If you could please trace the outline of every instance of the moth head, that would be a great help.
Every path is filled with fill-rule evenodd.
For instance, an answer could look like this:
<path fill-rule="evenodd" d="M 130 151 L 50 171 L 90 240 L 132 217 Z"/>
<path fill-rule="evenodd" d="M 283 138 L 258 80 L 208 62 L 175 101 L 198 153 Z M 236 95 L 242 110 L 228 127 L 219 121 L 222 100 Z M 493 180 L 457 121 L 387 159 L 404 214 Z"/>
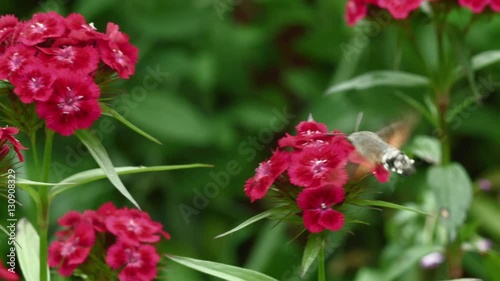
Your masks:
<path fill-rule="evenodd" d="M 410 158 L 403 153 L 397 149 L 390 147 L 385 152 L 381 160 L 381 162 L 386 169 L 393 172 L 406 176 L 412 175 L 415 171 L 414 160 Z"/>

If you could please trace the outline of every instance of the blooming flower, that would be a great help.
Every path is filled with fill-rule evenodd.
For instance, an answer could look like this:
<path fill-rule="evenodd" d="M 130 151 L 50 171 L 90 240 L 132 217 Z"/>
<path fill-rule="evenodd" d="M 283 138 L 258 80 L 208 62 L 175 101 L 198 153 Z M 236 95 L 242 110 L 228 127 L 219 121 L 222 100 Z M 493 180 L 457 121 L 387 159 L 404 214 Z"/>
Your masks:
<path fill-rule="evenodd" d="M 21 143 L 14 137 L 19 131 L 17 128 L 13 127 L 9 127 L 1 128 L 0 126 L 0 143 L 10 142 L 14 149 L 17 155 L 20 162 L 24 162 L 24 158 L 20 151 L 21 150 L 28 149 L 24 147 L 23 147 Z"/>
<path fill-rule="evenodd" d="M 75 229 L 73 234 L 65 241 L 57 241 L 51 244 L 49 248 L 49 260 L 48 262 L 50 267 L 59 267 L 58 271 L 62 276 L 69 277 L 80 264 L 84 263 L 88 256 L 95 241 L 95 233 L 90 225 L 81 222 Z"/>
<path fill-rule="evenodd" d="M 244 190 L 246 194 L 251 200 L 251 202 L 262 198 L 266 195 L 269 188 L 274 182 L 287 168 L 289 164 L 289 154 L 286 152 L 277 150 L 273 155 L 270 160 L 260 163 L 256 171 L 255 176 L 251 178 L 246 182 Z"/>
<path fill-rule="evenodd" d="M 291 147 L 299 149 L 303 148 L 314 143 L 320 142 L 324 142 L 324 138 L 330 139 L 332 137 L 324 135 L 328 133 L 328 129 L 325 124 L 315 122 L 314 120 L 301 122 L 296 126 L 297 136 L 292 136 L 288 134 L 284 137 L 279 140 L 279 147 Z"/>
<path fill-rule="evenodd" d="M 87 129 L 101 116 L 101 109 L 97 100 L 100 94 L 98 86 L 89 78 L 82 76 L 76 76 L 65 72 L 59 74 L 53 84 L 53 93 L 49 100 L 37 103 L 36 110 L 37 114 L 42 118 L 46 119 L 47 127 L 65 136 L 72 135 L 76 129 Z"/>
<path fill-rule="evenodd" d="M 31 48 L 26 47 L 22 45 L 17 45 L 7 49 L 7 50 L 0 58 L 0 79 L 7 79 L 11 73 L 19 71 L 23 66 L 27 65 L 30 61 L 34 60 L 35 50 Z"/>
<path fill-rule="evenodd" d="M 59 47 L 51 48 L 41 48 L 40 60 L 46 65 L 50 65 L 57 69 L 64 69 L 82 73 L 83 74 L 88 74 L 97 69 L 99 61 L 99 56 L 98 52 L 94 47 L 90 46 L 79 47 L 79 46 L 64 45 Z"/>
<path fill-rule="evenodd" d="M 341 229 L 344 223 L 344 215 L 341 213 L 332 209 L 332 206 L 341 202 L 344 200 L 344 192 L 342 188 L 331 184 L 327 184 L 317 188 L 304 189 L 299 195 L 297 199 L 298 206 L 303 212 L 303 216 L 304 224 L 307 230 L 312 233 L 317 233 L 323 231 L 324 229 L 328 229 L 332 231 L 337 231 Z"/>
<path fill-rule="evenodd" d="M 104 38 L 104 34 L 97 32 L 96 28 L 86 22 L 85 18 L 81 15 L 76 13 L 71 13 L 73 14 L 68 15 L 65 21 L 67 27 L 70 31 L 68 37 L 77 41 L 90 41 Z"/>
<path fill-rule="evenodd" d="M 444 255 L 440 252 L 433 252 L 421 258 L 420 262 L 420 266 L 423 268 L 430 269 L 436 268 L 439 264 L 443 263 L 445 259 Z"/>
<path fill-rule="evenodd" d="M 485 9 L 488 4 L 490 4 L 490 0 L 459 0 L 459 4 L 462 6 L 469 8 L 472 12 L 477 13 L 481 13 Z"/>
<path fill-rule="evenodd" d="M 31 20 L 27 22 L 22 26 L 20 34 L 20 41 L 24 44 L 28 46 L 32 46 L 42 42 L 49 38 L 55 38 L 59 37 L 63 35 L 65 31 L 64 18 L 58 14 L 54 12 L 50 12 L 46 13 L 39 13 L 34 15 Z"/>
<path fill-rule="evenodd" d="M 135 65 L 138 59 L 138 49 L 129 43 L 129 37 L 120 31 L 118 25 L 112 23 L 108 23 L 106 32 L 107 38 L 98 41 L 98 47 L 104 63 L 116 71 L 121 78 L 127 78 L 135 72 Z"/>
<path fill-rule="evenodd" d="M 5 268 L 0 259 L 0 280 L 11 281 L 17 281 L 19 280 L 19 276 L 14 272 L 13 272 L 10 270 Z"/>
<path fill-rule="evenodd" d="M 331 144 L 318 148 L 308 148 L 292 153 L 290 166 L 288 170 L 289 177 L 292 184 L 306 188 L 311 188 L 318 187 L 326 183 L 330 183 L 338 186 L 342 186 L 347 182 L 348 178 L 347 172 L 344 168 L 347 162 L 347 158 L 343 149 Z"/>
<path fill-rule="evenodd" d="M 10 77 L 10 82 L 15 86 L 14 91 L 24 103 L 30 103 L 34 101 L 44 101 L 48 100 L 51 95 L 53 90 L 52 86 L 54 78 L 49 71 L 40 65 L 28 65 L 23 69 Z"/>
<path fill-rule="evenodd" d="M 0 43 L 5 40 L 12 36 L 18 23 L 18 19 L 15 16 L 11 15 L 6 15 L 4 16 L 0 16 Z"/>
<path fill-rule="evenodd" d="M 153 221 L 151 219 L 147 213 L 137 210 L 124 208 L 126 209 L 118 210 L 111 216 L 107 217 L 105 221 L 106 229 L 117 237 L 120 242 L 132 245 L 137 245 L 140 243 L 151 243 L 158 242 L 160 238 L 159 234 L 163 235 L 166 239 L 171 239 L 168 233 L 162 231 L 163 228 L 161 224 Z"/>
<path fill-rule="evenodd" d="M 124 243 L 118 242 L 110 247 L 106 256 L 106 263 L 110 265 L 111 268 L 116 269 L 122 269 L 118 276 L 120 281 L 149 281 L 154 279 L 157 274 L 157 265 L 160 259 L 160 257 L 153 246 L 149 245 L 132 246 Z"/>
<path fill-rule="evenodd" d="M 484 179 L 480 179 L 478 183 L 479 187 L 482 191 L 490 191 L 492 187 L 492 184 L 490 180 L 483 178 Z"/>
<path fill-rule="evenodd" d="M 366 17 L 367 11 L 368 10 L 366 2 L 363 0 L 348 0 L 346 6 L 345 19 L 349 26 L 354 26 L 357 22 Z"/>
<path fill-rule="evenodd" d="M 395 19 L 403 19 L 407 18 L 410 12 L 419 8 L 422 2 L 422 0 L 379 0 L 378 3 L 379 6 L 388 10 Z"/>

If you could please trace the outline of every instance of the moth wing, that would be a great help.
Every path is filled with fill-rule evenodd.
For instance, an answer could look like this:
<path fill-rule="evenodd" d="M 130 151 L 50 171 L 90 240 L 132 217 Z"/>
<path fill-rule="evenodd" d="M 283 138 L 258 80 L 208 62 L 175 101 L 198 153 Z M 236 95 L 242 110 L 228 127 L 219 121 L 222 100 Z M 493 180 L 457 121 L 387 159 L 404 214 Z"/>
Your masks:
<path fill-rule="evenodd" d="M 383 128 L 376 132 L 379 137 L 390 145 L 396 148 L 400 148 L 408 139 L 410 135 L 418 121 L 417 117 L 412 114 L 401 121 L 393 123 Z M 357 161 L 354 161 L 359 163 L 349 162 L 346 166 L 347 171 L 350 179 L 352 179 L 356 182 L 361 180 L 372 172 L 379 163 L 376 163 L 367 159 L 363 163 L 361 160 Z M 356 158 L 359 156 L 355 156 Z"/>

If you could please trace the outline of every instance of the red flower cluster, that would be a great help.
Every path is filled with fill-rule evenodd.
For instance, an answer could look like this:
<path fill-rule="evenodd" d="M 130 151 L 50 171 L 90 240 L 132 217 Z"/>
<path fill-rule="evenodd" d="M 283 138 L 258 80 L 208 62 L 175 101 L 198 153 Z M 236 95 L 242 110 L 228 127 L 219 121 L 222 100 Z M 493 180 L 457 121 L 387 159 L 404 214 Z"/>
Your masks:
<path fill-rule="evenodd" d="M 4 128 L 0 127 L 0 159 L 2 159 L 9 153 L 10 149 L 10 148 L 7 144 L 8 141 L 11 144 L 19 159 L 22 163 L 24 160 L 24 158 L 20 151 L 21 150 L 26 149 L 26 148 L 22 146 L 20 142 L 14 137 L 19 131 L 17 128 L 13 127 L 6 127 Z"/>
<path fill-rule="evenodd" d="M 350 26 L 354 26 L 358 21 L 366 17 L 368 11 L 370 6 L 371 6 L 389 11 L 393 18 L 398 19 L 406 19 L 411 12 L 419 8 L 423 1 L 424 0 L 348 0 L 346 7 L 345 18 L 347 22 Z"/>
<path fill-rule="evenodd" d="M 138 49 L 129 43 L 129 37 L 120 31 L 118 26 L 108 22 L 106 34 L 100 33 L 79 14 L 71 14 L 65 18 L 54 12 L 35 14 L 30 20 L 23 22 L 10 15 L 0 17 L 0 80 L 8 80 L 14 87 L 14 92 L 24 104 L 35 102 L 37 114 L 46 121 L 47 127 L 65 136 L 72 135 L 76 129 L 88 129 L 101 115 L 101 109 L 98 101 L 100 94 L 100 89 L 94 81 L 95 75 L 104 68 L 110 68 L 118 73 L 121 78 L 127 79 L 134 73 L 138 55 Z"/>
<path fill-rule="evenodd" d="M 472 12 L 477 13 L 482 13 L 487 6 L 488 6 L 495 12 L 500 12 L 500 0 L 459 0 L 459 4 L 462 6 L 469 8 Z"/>
<path fill-rule="evenodd" d="M 315 233 L 328 229 L 334 231 L 341 229 L 344 221 L 343 214 L 331 208 L 344 200 L 344 186 L 349 178 L 346 168 L 347 162 L 363 163 L 354 147 L 340 131 L 329 132 L 326 125 L 312 121 L 300 122 L 297 128 L 297 136 L 287 135 L 279 140 L 279 147 L 284 150 L 277 149 L 269 160 L 261 163 L 257 169 L 255 176 L 246 181 L 245 192 L 252 202 L 265 196 L 273 183 L 281 176 L 286 186 L 290 183 L 303 189 L 297 198 L 298 207 L 303 211 L 304 226 L 311 232 Z M 379 164 L 374 171 L 380 181 L 387 181 L 389 172 Z M 287 170 L 288 180 L 283 174 Z M 379 170 L 381 166 L 385 173 Z"/>
<path fill-rule="evenodd" d="M 0 280 L 11 281 L 16 281 L 20 280 L 18 275 L 16 273 L 12 272 L 4 267 L 2 262 L 0 259 Z"/>
<path fill-rule="evenodd" d="M 160 259 L 155 247 L 149 244 L 160 241 L 160 235 L 169 240 L 171 235 L 164 231 L 161 224 L 153 221 L 147 213 L 134 209 L 123 208 L 118 210 L 111 202 L 103 205 L 97 211 L 87 210 L 83 214 L 75 211 L 70 211 L 58 220 L 59 224 L 67 229 L 55 233 L 59 240 L 52 243 L 49 249 L 49 267 L 59 267 L 58 272 L 63 276 L 71 276 L 74 270 L 85 263 L 98 237 L 104 237 L 106 241 L 105 246 L 111 245 L 107 251 L 105 262 L 113 269 L 121 271 L 118 275 L 120 281 L 146 281 L 153 280 L 157 274 L 157 265 Z"/>

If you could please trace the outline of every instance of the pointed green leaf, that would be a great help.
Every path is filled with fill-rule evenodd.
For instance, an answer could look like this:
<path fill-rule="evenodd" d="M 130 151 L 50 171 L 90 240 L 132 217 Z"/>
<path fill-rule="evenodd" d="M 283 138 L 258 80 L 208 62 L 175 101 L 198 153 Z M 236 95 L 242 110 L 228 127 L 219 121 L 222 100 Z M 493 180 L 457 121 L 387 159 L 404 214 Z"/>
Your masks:
<path fill-rule="evenodd" d="M 102 145 L 98 138 L 89 130 L 78 130 L 75 134 L 82 142 L 86 146 L 93 157 L 97 163 L 106 175 L 112 184 L 130 201 L 138 208 L 141 209 L 137 203 L 132 196 L 128 191 L 118 176 L 110 159 L 105 149 Z"/>
<path fill-rule="evenodd" d="M 336 85 L 331 86 L 326 92 L 326 95 L 352 90 L 362 90 L 379 86 L 402 87 L 416 87 L 418 86 L 423 87 L 431 85 L 429 79 L 423 76 L 415 74 L 397 71 L 374 71 L 356 77 Z"/>
<path fill-rule="evenodd" d="M 382 207 L 401 210 L 409 211 L 428 216 L 429 214 L 425 213 L 425 212 L 397 204 L 384 201 L 376 200 L 356 200 L 349 203 L 353 205 L 363 206 Z"/>
<path fill-rule="evenodd" d="M 24 277 L 26 281 L 36 281 L 40 279 L 39 254 L 39 243 L 40 243 L 38 234 L 30 222 L 25 218 L 19 220 L 17 226 L 16 241 L 15 246 L 19 263 Z M 48 274 L 47 280 L 50 280 L 50 275 L 49 270 L 47 270 Z"/>
<path fill-rule="evenodd" d="M 283 209 L 284 208 L 274 208 L 267 211 L 261 213 L 245 221 L 236 227 L 230 230 L 215 237 L 214 239 L 220 238 L 226 236 L 244 228 L 256 222 L 269 217 L 282 213 Z"/>
<path fill-rule="evenodd" d="M 435 196 L 437 205 L 440 215 L 440 221 L 446 228 L 448 232 L 448 237 L 453 241 L 456 235 L 456 230 L 464 221 L 472 199 L 472 185 L 469 176 L 463 167 L 459 163 L 454 163 L 446 166 L 435 166 L 430 168 L 427 175 L 427 181 Z"/>
<path fill-rule="evenodd" d="M 195 270 L 202 272 L 206 274 L 226 280 L 231 281 L 276 281 L 278 280 L 271 277 L 258 272 L 247 269 L 224 264 L 208 261 L 200 260 L 184 257 L 179 256 L 167 255 L 168 258 L 178 263 Z"/>
<path fill-rule="evenodd" d="M 320 251 L 321 247 L 324 247 L 324 239 L 322 234 L 311 234 L 308 238 L 308 239 L 304 252 L 302 260 L 301 269 L 301 277 L 302 277 L 306 274 L 310 267 L 316 259 L 317 258 Z"/>
<path fill-rule="evenodd" d="M 414 108 L 419 112 L 432 124 L 437 125 L 437 121 L 433 116 L 431 112 L 422 104 L 416 100 L 400 91 L 395 91 L 395 95 Z"/>
<path fill-rule="evenodd" d="M 116 111 L 105 104 L 101 103 L 101 107 L 104 115 L 112 116 L 113 117 L 137 133 L 154 142 L 161 145 L 161 142 L 136 126 L 126 119 Z"/>
<path fill-rule="evenodd" d="M 379 280 L 389 281 L 393 280 L 399 277 L 419 262 L 421 258 L 428 254 L 435 252 L 441 252 L 443 251 L 442 247 L 438 246 L 426 246 L 420 245 L 412 248 L 407 249 L 400 254 L 398 258 L 389 263 L 388 262 L 389 266 L 383 270 L 382 278 Z"/>
<path fill-rule="evenodd" d="M 18 185 L 37 186 L 55 186 L 59 185 L 72 184 L 70 183 L 49 183 L 34 181 L 26 179 L 20 178 L 16 179 L 16 181 L 17 186 Z"/>
<path fill-rule="evenodd" d="M 470 66 L 471 70 L 476 71 L 484 68 L 494 64 L 500 62 L 500 50 L 490 50 L 478 54 L 472 57 L 471 60 L 471 64 Z M 463 66 L 459 66 L 455 71 L 456 80 L 463 77 L 468 72 L 466 71 L 465 71 Z"/>
<path fill-rule="evenodd" d="M 410 147 L 410 151 L 415 155 L 429 163 L 436 164 L 440 164 L 441 154 L 441 146 L 439 141 L 437 138 L 426 136 L 421 135 L 415 137 Z"/>
<path fill-rule="evenodd" d="M 77 186 L 94 181 L 106 178 L 106 173 L 101 169 L 93 169 L 85 171 L 73 175 L 63 180 L 50 190 L 50 197 L 52 198 L 65 191 L 76 186 Z M 212 167 L 212 165 L 204 164 L 189 164 L 187 165 L 179 165 L 157 166 L 147 167 L 143 166 L 133 167 L 135 166 L 122 167 L 118 167 L 114 169 L 118 175 L 137 174 L 135 173 L 153 172 L 175 170 L 197 168 L 203 168 Z"/>

